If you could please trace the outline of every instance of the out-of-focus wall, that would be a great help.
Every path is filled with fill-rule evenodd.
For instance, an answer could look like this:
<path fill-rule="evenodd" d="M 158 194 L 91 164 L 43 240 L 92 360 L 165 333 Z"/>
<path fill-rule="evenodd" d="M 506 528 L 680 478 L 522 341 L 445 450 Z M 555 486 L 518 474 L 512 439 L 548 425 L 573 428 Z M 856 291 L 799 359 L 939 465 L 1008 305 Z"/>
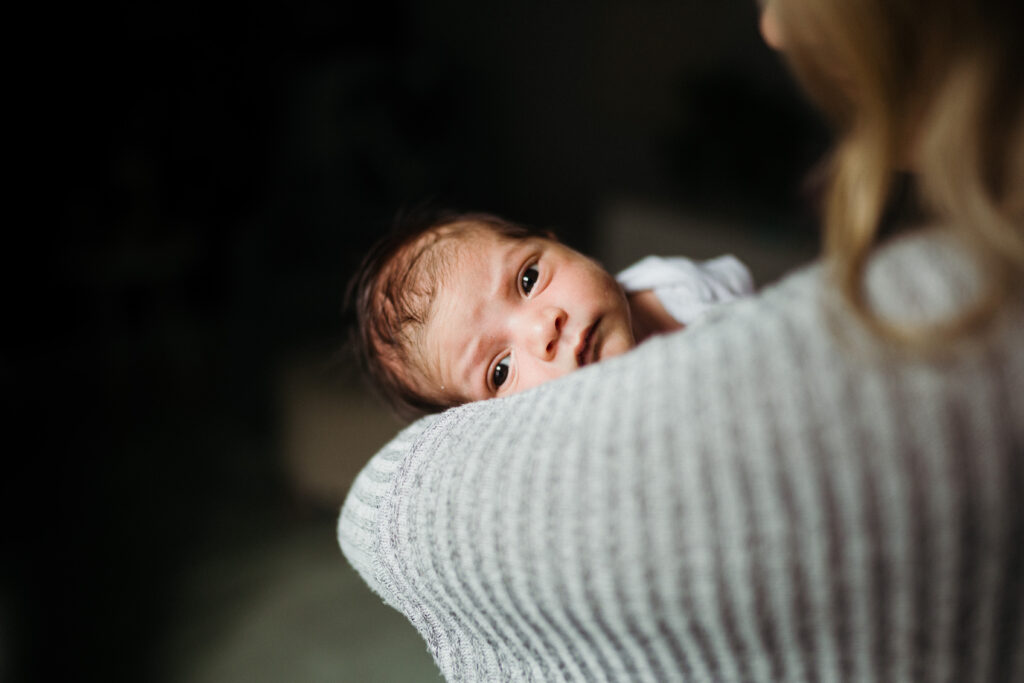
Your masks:
<path fill-rule="evenodd" d="M 697 259 L 707 259 L 730 253 L 743 261 L 750 269 L 758 289 L 773 282 L 788 272 L 815 259 L 818 252 L 816 233 L 809 230 L 788 235 L 781 240 L 771 231 L 757 231 L 718 216 L 689 212 L 679 205 L 661 204 L 621 196 L 608 202 L 599 213 L 595 235 L 596 242 L 595 255 L 611 272 L 619 271 L 647 255 L 677 255 Z"/>
<path fill-rule="evenodd" d="M 687 101 L 689 85 L 719 76 L 742 75 L 747 85 L 786 93 L 786 75 L 778 59 L 763 45 L 757 32 L 756 4 L 742 0 L 716 2 L 648 0 L 633 2 L 598 0 L 585 4 L 529 2 L 495 5 L 454 0 L 417 4 L 417 32 L 427 51 L 463 65 L 469 77 L 483 80 L 477 84 L 486 98 L 483 103 L 501 134 L 495 140 L 497 147 L 477 149 L 480 159 L 493 159 L 492 176 L 505 186 L 509 206 L 523 211 L 523 219 L 559 226 L 588 246 L 592 219 L 611 193 L 668 198 L 678 193 L 673 177 L 674 147 L 704 103 Z M 738 154 L 732 147 L 750 138 L 740 130 L 732 139 L 725 134 L 719 142 L 726 155 Z"/>

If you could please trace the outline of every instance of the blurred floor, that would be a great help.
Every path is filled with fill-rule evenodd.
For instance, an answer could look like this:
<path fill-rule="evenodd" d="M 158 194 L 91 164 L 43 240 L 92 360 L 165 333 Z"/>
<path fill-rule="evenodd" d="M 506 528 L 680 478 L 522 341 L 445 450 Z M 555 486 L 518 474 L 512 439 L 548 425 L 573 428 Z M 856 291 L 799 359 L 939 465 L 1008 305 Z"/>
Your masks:
<path fill-rule="evenodd" d="M 299 522 L 257 547 L 214 556 L 196 564 L 183 581 L 178 612 L 171 625 L 163 656 L 168 681 L 186 683 L 284 683 L 432 681 L 441 679 L 423 641 L 403 616 L 383 603 L 345 562 L 335 541 L 334 518 L 320 517 Z"/>
<path fill-rule="evenodd" d="M 430 681 L 441 679 L 423 641 L 406 619 L 374 595 L 342 556 L 336 540 L 336 516 L 353 478 L 377 449 L 393 436 L 400 425 L 362 386 L 350 360 L 311 354 L 291 359 L 278 373 L 279 456 L 292 504 L 281 511 L 269 503 L 265 511 L 238 510 L 219 521 L 212 519 L 206 533 L 212 540 L 180 579 L 177 609 L 168 626 L 161 659 L 167 681 L 186 683 L 284 683 Z"/>

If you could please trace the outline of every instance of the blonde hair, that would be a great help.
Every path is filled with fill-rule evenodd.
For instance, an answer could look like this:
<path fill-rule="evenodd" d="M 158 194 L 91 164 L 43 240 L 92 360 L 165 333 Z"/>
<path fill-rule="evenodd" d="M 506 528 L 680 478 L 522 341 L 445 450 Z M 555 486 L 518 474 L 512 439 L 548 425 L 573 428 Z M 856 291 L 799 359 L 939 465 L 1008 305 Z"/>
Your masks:
<path fill-rule="evenodd" d="M 830 182 L 824 205 L 825 257 L 842 297 L 869 327 L 883 338 L 921 348 L 939 345 L 982 328 L 1024 282 L 1024 121 L 1021 46 L 1024 42 L 1024 19 L 1021 0 L 769 0 L 781 31 L 786 55 L 799 81 L 837 127 L 838 141 L 830 161 Z M 936 221 L 954 232 L 975 256 L 987 278 L 981 295 L 951 318 L 925 327 L 908 327 L 882 317 L 870 306 L 864 287 L 865 270 L 898 169 L 910 166 L 917 176 L 920 203 Z"/>

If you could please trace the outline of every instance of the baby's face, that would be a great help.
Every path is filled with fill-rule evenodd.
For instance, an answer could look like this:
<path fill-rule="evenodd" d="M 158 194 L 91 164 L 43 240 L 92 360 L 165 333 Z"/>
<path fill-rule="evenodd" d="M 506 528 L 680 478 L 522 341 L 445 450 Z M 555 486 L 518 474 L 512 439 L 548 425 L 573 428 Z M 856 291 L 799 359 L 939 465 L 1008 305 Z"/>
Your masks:
<path fill-rule="evenodd" d="M 591 259 L 555 241 L 541 238 L 513 240 L 485 230 L 475 230 L 459 239 L 421 337 L 428 385 L 419 388 L 426 394 L 446 401 L 467 402 L 520 392 L 605 358 L 623 353 L 634 346 L 629 307 L 623 291 L 613 277 Z"/>

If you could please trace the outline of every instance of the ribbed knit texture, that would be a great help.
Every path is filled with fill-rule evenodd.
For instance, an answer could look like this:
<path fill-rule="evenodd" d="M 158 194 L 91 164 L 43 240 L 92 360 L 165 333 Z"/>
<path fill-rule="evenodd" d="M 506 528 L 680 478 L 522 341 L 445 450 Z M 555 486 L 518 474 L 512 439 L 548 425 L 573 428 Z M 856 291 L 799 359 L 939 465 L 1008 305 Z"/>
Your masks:
<path fill-rule="evenodd" d="M 467 405 L 414 423 L 372 459 L 353 485 L 337 526 L 343 552 L 375 592 L 404 614 L 424 638 L 442 674 L 451 681 L 912 681 L 963 682 L 1024 681 L 1024 310 L 1015 302 L 983 343 L 961 347 L 941 361 L 890 355 L 827 299 L 823 271 L 812 266 L 690 330 L 653 339 L 635 350 L 519 395 Z M 870 289 L 886 310 L 905 318 L 927 318 L 952 309 L 974 291 L 971 272 L 955 250 L 934 236 L 916 236 L 886 248 L 873 262 Z"/>

